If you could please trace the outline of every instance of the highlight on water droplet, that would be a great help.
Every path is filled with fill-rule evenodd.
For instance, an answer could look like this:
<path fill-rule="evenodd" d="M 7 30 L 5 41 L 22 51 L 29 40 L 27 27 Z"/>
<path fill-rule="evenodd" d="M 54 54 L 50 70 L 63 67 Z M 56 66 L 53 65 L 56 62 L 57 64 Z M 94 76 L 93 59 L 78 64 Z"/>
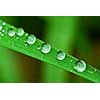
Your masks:
<path fill-rule="evenodd" d="M 8 36 L 13 37 L 15 35 L 15 31 L 12 29 L 11 28 L 8 32 Z"/>
<path fill-rule="evenodd" d="M 0 25 L 0 32 L 2 29 L 2 25 Z"/>
<path fill-rule="evenodd" d="M 23 28 L 18 28 L 17 33 L 15 33 L 19 36 L 20 36 L 24 35 L 24 31 Z"/>
<path fill-rule="evenodd" d="M 41 48 L 39 47 L 42 53 L 49 53 L 51 50 L 51 45 L 47 43 L 43 43 L 41 46 Z"/>
<path fill-rule="evenodd" d="M 32 34 L 30 35 L 29 35 L 26 42 L 28 43 L 26 44 L 34 44 L 36 41 L 36 37 Z"/>
<path fill-rule="evenodd" d="M 84 72 L 86 69 L 86 63 L 82 60 L 78 60 L 80 61 L 77 61 L 74 67 L 74 69 L 78 72 Z"/>
<path fill-rule="evenodd" d="M 58 51 L 57 54 L 57 58 L 56 56 L 57 60 L 63 60 L 65 58 L 66 54 L 62 51 Z"/>

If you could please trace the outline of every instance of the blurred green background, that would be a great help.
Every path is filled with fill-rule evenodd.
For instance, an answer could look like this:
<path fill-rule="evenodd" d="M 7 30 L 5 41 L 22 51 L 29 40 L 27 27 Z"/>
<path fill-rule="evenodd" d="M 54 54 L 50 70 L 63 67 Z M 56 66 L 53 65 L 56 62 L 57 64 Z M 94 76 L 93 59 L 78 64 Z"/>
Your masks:
<path fill-rule="evenodd" d="M 31 34 L 33 34 L 38 38 L 47 42 L 51 44 L 52 46 L 65 51 L 66 52 L 71 54 L 76 57 L 84 60 L 88 63 L 99 69 L 100 63 L 99 58 L 100 60 L 100 17 L 92 16 L 0 16 L 0 19 L 7 22 L 8 23 L 13 25 L 16 27 L 21 27 L 27 32 Z M 9 83 L 20 83 L 18 82 L 24 83 L 22 82 L 31 83 L 37 83 L 41 82 L 52 83 L 79 83 L 92 82 L 90 81 L 82 78 L 71 73 L 58 68 L 57 67 L 40 61 L 27 56 L 8 49 L 0 46 L 0 81 L 1 83 L 5 82 Z"/>

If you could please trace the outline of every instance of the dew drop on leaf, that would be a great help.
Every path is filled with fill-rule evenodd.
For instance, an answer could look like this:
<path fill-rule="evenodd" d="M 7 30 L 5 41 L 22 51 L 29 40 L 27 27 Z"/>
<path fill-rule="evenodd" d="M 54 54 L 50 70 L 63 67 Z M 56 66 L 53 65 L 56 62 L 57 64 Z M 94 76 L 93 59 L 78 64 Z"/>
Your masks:
<path fill-rule="evenodd" d="M 2 32 L 5 32 L 5 30 L 2 30 Z"/>
<path fill-rule="evenodd" d="M 73 61 L 74 60 L 70 60 L 71 64 Z"/>
<path fill-rule="evenodd" d="M 42 53 L 49 53 L 51 50 L 51 45 L 47 43 L 43 43 L 40 50 L 41 50 Z"/>
<path fill-rule="evenodd" d="M 2 25 L 6 25 L 5 21 L 4 23 L 3 21 Z"/>
<path fill-rule="evenodd" d="M 31 34 L 32 35 L 29 35 L 26 42 L 28 43 L 26 44 L 34 44 L 36 41 L 36 37 L 35 36 Z"/>
<path fill-rule="evenodd" d="M 24 31 L 23 28 L 18 28 L 17 33 L 15 33 L 19 36 L 20 36 L 24 35 Z"/>
<path fill-rule="evenodd" d="M 16 40 L 20 39 L 18 38 L 20 37 L 16 37 Z"/>
<path fill-rule="evenodd" d="M 8 31 L 8 36 L 13 37 L 15 35 L 15 31 L 11 29 Z"/>
<path fill-rule="evenodd" d="M 4 34 L 1 34 L 1 36 L 4 36 Z"/>
<path fill-rule="evenodd" d="M 86 63 L 82 60 L 78 60 L 80 61 L 77 61 L 74 67 L 74 69 L 78 72 L 84 72 L 86 69 Z"/>
<path fill-rule="evenodd" d="M 25 43 L 25 47 L 27 48 L 28 44 Z"/>
<path fill-rule="evenodd" d="M 38 45 L 37 48 L 38 50 L 41 49 L 41 45 Z"/>
<path fill-rule="evenodd" d="M 66 54 L 62 51 L 58 51 L 57 54 L 57 59 L 59 60 L 63 60 L 65 58 Z"/>

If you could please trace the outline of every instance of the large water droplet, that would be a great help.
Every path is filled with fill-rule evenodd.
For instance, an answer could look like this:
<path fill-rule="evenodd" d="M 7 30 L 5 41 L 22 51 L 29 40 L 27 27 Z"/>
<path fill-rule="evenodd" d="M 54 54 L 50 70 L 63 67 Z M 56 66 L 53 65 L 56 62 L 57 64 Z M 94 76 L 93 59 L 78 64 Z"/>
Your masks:
<path fill-rule="evenodd" d="M 47 43 L 43 43 L 41 47 L 41 52 L 44 53 L 49 53 L 51 50 L 51 45 L 50 45 Z"/>
<path fill-rule="evenodd" d="M 26 42 L 28 43 L 26 44 L 34 44 L 36 41 L 36 37 L 35 36 L 31 34 L 32 35 L 29 35 Z"/>
<path fill-rule="evenodd" d="M 79 60 L 78 62 L 77 60 L 75 67 L 74 65 L 74 69 L 78 72 L 84 72 L 86 69 L 86 64 L 83 60 Z"/>
<path fill-rule="evenodd" d="M 19 36 L 21 36 L 25 33 L 24 32 L 23 28 L 18 28 L 17 33 L 15 33 Z"/>
<path fill-rule="evenodd" d="M 66 54 L 62 51 L 58 51 L 57 54 L 57 59 L 59 60 L 63 60 L 65 58 Z"/>
<path fill-rule="evenodd" d="M 15 35 L 15 31 L 11 29 L 8 31 L 8 36 L 13 37 Z"/>
<path fill-rule="evenodd" d="M 2 25 L 0 25 L 0 32 L 2 29 Z"/>

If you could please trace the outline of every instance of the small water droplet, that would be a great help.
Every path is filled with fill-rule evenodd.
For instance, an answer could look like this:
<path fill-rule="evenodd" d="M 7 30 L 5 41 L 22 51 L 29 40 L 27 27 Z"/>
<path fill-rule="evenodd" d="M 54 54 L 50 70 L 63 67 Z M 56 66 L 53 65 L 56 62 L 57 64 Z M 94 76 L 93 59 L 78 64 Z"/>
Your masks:
<path fill-rule="evenodd" d="M 29 35 L 26 42 L 28 43 L 26 44 L 34 44 L 36 41 L 36 37 L 35 36 L 31 34 L 32 35 Z"/>
<path fill-rule="evenodd" d="M 20 37 L 16 37 L 17 41 L 19 38 Z"/>
<path fill-rule="evenodd" d="M 38 50 L 41 49 L 41 45 L 38 45 L 37 48 Z"/>
<path fill-rule="evenodd" d="M 18 28 L 17 33 L 15 33 L 19 36 L 21 36 L 25 33 L 24 32 L 23 28 Z"/>
<path fill-rule="evenodd" d="M 13 37 L 15 35 L 15 31 L 11 29 L 8 31 L 8 36 Z"/>
<path fill-rule="evenodd" d="M 25 44 L 25 48 L 27 48 L 28 44 L 26 42 Z"/>
<path fill-rule="evenodd" d="M 58 51 L 57 54 L 57 59 L 59 60 L 63 60 L 65 58 L 66 54 L 62 51 Z"/>
<path fill-rule="evenodd" d="M 86 69 L 86 64 L 83 60 L 79 60 L 78 62 L 77 60 L 75 67 L 74 65 L 74 69 L 78 72 L 84 72 Z"/>
<path fill-rule="evenodd" d="M 0 36 L 2 34 L 0 31 Z"/>
<path fill-rule="evenodd" d="M 50 45 L 47 43 L 43 43 L 41 47 L 41 52 L 44 53 L 49 53 L 51 50 L 51 45 Z"/>
<path fill-rule="evenodd" d="M 25 35 L 27 38 L 28 34 L 28 33 L 26 33 Z"/>
<path fill-rule="evenodd" d="M 2 30 L 2 32 L 5 32 L 5 30 Z"/>
<path fill-rule="evenodd" d="M 92 74 L 96 72 L 98 70 L 94 68 L 93 68 L 90 70 L 87 71 Z"/>
<path fill-rule="evenodd" d="M 73 62 L 73 60 L 70 60 L 70 62 Z"/>
<path fill-rule="evenodd" d="M 2 25 L 0 25 L 0 32 L 2 29 Z"/>
<path fill-rule="evenodd" d="M 4 36 L 4 34 L 1 34 L 1 36 Z"/>
<path fill-rule="evenodd" d="M 7 23 L 3 22 L 2 25 L 5 25 Z"/>

